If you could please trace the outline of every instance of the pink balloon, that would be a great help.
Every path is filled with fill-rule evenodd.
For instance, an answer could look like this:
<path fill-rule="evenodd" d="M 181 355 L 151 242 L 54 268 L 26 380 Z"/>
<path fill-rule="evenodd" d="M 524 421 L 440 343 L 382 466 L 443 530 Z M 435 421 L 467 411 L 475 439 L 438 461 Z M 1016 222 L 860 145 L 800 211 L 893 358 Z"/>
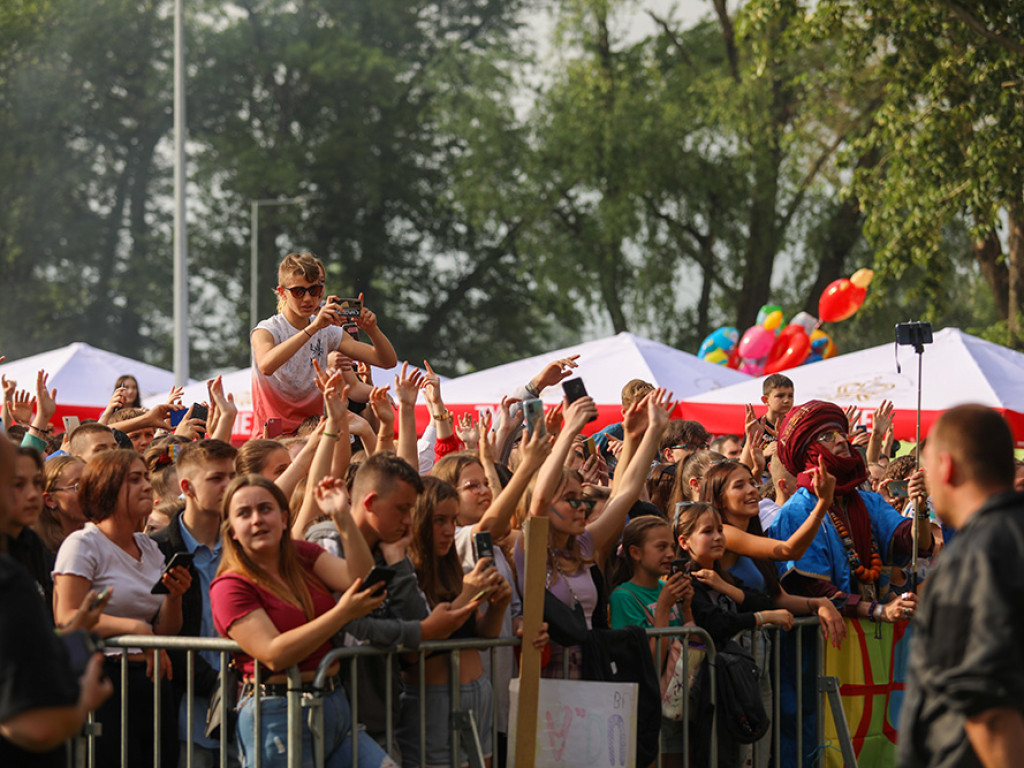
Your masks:
<path fill-rule="evenodd" d="M 770 351 L 775 340 L 775 333 L 761 326 L 751 326 L 744 334 L 740 341 L 738 349 L 740 357 L 747 361 L 758 360 L 767 356 Z"/>

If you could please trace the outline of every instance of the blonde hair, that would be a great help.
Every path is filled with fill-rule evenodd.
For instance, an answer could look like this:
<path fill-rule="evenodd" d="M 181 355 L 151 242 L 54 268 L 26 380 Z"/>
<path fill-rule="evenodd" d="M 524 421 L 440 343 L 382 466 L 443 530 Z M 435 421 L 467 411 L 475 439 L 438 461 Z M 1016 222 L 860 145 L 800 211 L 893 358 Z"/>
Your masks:
<path fill-rule="evenodd" d="M 326 278 L 326 270 L 322 261 L 309 252 L 296 253 L 292 252 L 285 256 L 278 268 L 278 285 L 283 285 L 288 277 L 300 277 L 309 282 L 324 282 Z M 286 298 L 278 293 L 277 304 L 278 313 L 283 312 L 286 306 Z"/>

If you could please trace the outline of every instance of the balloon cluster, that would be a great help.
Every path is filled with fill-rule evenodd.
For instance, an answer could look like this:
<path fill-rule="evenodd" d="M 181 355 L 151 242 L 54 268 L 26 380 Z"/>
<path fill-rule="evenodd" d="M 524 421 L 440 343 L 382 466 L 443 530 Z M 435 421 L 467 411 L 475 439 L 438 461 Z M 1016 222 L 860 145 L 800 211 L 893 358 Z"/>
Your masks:
<path fill-rule="evenodd" d="M 767 304 L 760 308 L 755 324 L 746 330 L 741 336 L 736 328 L 727 326 L 718 329 L 706 337 L 699 348 L 698 357 L 709 362 L 731 367 L 754 376 L 774 373 L 804 364 L 834 357 L 838 351 L 831 337 L 820 328 L 821 322 L 837 322 L 850 318 L 865 301 L 866 292 L 874 274 L 871 269 L 860 269 L 850 277 L 836 280 L 825 289 L 819 300 L 819 319 L 801 311 L 786 324 L 781 306 Z"/>

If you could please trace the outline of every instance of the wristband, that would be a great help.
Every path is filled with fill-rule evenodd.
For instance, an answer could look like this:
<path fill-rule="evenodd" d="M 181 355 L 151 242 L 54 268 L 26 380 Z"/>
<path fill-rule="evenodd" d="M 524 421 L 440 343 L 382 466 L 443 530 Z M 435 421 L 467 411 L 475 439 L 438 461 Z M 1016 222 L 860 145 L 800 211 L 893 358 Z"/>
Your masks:
<path fill-rule="evenodd" d="M 312 338 L 312 334 L 309 332 L 308 327 L 308 325 L 306 328 L 302 329 L 305 334 L 311 339 Z"/>
<path fill-rule="evenodd" d="M 29 424 L 28 429 L 31 430 L 35 430 L 45 435 L 49 435 L 54 431 L 54 427 L 50 426 L 45 429 Z"/>
<path fill-rule="evenodd" d="M 869 607 L 868 615 L 868 619 L 873 622 L 877 622 L 877 618 L 875 617 L 875 613 L 876 609 L 879 605 L 878 601 L 872 601 Z"/>
<path fill-rule="evenodd" d="M 385 439 L 394 438 L 395 434 L 393 430 L 386 433 L 382 432 L 378 432 L 378 439 Z"/>
<path fill-rule="evenodd" d="M 755 627 L 763 626 L 764 623 L 762 614 L 759 611 L 754 613 L 755 621 Z"/>
<path fill-rule="evenodd" d="M 528 394 L 529 394 L 534 398 L 539 398 L 540 394 L 539 390 L 535 387 L 531 381 L 526 384 L 524 388 Z"/>
<path fill-rule="evenodd" d="M 322 434 L 323 438 L 324 437 L 336 439 L 340 436 L 336 433 L 332 433 L 328 432 L 325 430 Z"/>
<path fill-rule="evenodd" d="M 449 421 L 453 419 L 453 416 L 450 410 L 446 410 L 440 414 L 432 414 L 432 418 L 436 421 Z"/>

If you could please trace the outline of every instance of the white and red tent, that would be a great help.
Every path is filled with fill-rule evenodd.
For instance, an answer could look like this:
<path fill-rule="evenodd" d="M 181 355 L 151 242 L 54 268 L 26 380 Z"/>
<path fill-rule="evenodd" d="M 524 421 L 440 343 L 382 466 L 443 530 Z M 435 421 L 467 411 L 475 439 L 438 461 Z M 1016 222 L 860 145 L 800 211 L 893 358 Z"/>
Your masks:
<path fill-rule="evenodd" d="M 629 380 L 638 378 L 671 391 L 676 399 L 696 396 L 721 387 L 751 379 L 748 375 L 704 361 L 693 355 L 655 341 L 624 332 L 611 337 L 582 343 L 498 366 L 453 379 L 442 387 L 445 404 L 453 413 L 476 412 L 492 408 L 500 403 L 503 396 L 511 394 L 527 383 L 552 361 L 579 354 L 578 365 L 572 376 L 582 378 L 588 391 L 598 405 L 599 417 L 590 427 L 591 432 L 621 420 L 621 389 Z M 563 394 L 560 387 L 552 387 L 542 394 L 542 400 L 549 406 L 561 401 Z"/>
<path fill-rule="evenodd" d="M 954 327 L 934 333 L 934 342 L 924 347 L 922 363 L 922 436 L 926 436 L 931 425 L 945 410 L 964 403 L 980 403 L 1002 412 L 1011 426 L 1018 446 L 1024 447 L 1024 354 L 965 333 Z M 914 440 L 917 402 L 918 358 L 912 347 L 898 347 L 898 357 L 901 371 L 897 371 L 897 351 L 894 344 L 885 344 L 784 371 L 793 381 L 797 405 L 812 399 L 826 400 L 844 407 L 855 405 L 864 412 L 869 426 L 871 413 L 884 400 L 893 401 L 895 408 L 895 437 L 900 440 Z M 681 405 L 682 417 L 699 421 L 713 434 L 740 433 L 743 427 L 745 403 L 754 404 L 757 415 L 765 413 L 761 401 L 763 376 L 745 382 L 689 398 Z"/>
<path fill-rule="evenodd" d="M 174 384 L 175 378 L 172 372 L 79 342 L 74 342 L 64 347 L 6 363 L 0 366 L 0 373 L 8 380 L 17 381 L 19 389 L 25 389 L 35 395 L 37 371 L 44 370 L 49 374 L 48 387 L 57 389 L 57 412 L 55 423 L 58 433 L 62 429 L 59 425 L 63 416 L 74 415 L 84 418 L 97 418 L 108 403 L 118 377 L 129 373 L 138 381 L 141 399 L 157 396 L 159 401 L 165 398 Z"/>

